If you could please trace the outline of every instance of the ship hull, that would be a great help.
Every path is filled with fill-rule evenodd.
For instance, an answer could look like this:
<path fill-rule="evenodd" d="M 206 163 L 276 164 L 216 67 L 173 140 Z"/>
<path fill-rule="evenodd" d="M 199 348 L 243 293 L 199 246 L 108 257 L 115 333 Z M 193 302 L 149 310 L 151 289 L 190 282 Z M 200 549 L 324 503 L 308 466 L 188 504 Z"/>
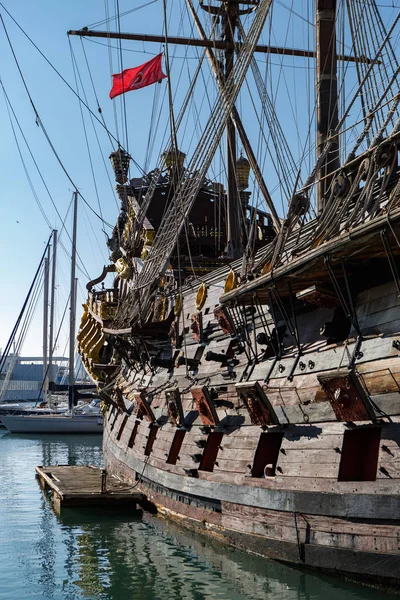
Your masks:
<path fill-rule="evenodd" d="M 365 481 L 352 486 L 340 485 L 325 486 L 326 491 L 280 488 L 276 485 L 269 489 L 233 483 L 225 483 L 181 476 L 160 469 L 139 458 L 116 437 L 120 424 L 118 420 L 111 432 L 107 422 L 103 441 L 106 468 L 145 493 L 149 502 L 149 507 L 204 535 L 211 536 L 223 543 L 269 558 L 317 570 L 391 590 L 398 590 L 400 582 L 400 555 L 398 551 L 398 542 L 400 535 L 400 496 L 382 487 L 378 493 Z"/>
<path fill-rule="evenodd" d="M 184 307 L 169 336 L 163 333 L 169 323 L 161 320 L 158 333 L 151 329 L 108 330 L 126 354 L 113 381 L 115 393 L 110 397 L 104 421 L 104 453 L 107 470 L 144 492 L 153 508 L 223 542 L 269 558 L 327 572 L 388 589 L 400 589 L 400 306 L 397 282 L 390 279 L 384 257 L 378 257 L 374 263 L 362 257 L 351 265 L 352 282 L 347 281 L 355 315 L 349 320 L 328 282 L 322 251 L 318 247 L 313 251 L 322 253 L 308 269 L 300 269 L 293 285 L 265 288 L 269 272 L 252 282 L 238 301 L 220 293 L 229 270 L 205 278 L 208 294 L 200 309 L 197 305 L 198 287 L 183 288 Z M 151 359 L 147 361 L 133 352 L 145 339 Z M 317 264 L 323 279 L 320 288 L 312 286 Z M 337 260 L 332 278 L 343 276 L 343 263 Z M 371 253 L 364 239 L 358 250 Z"/>

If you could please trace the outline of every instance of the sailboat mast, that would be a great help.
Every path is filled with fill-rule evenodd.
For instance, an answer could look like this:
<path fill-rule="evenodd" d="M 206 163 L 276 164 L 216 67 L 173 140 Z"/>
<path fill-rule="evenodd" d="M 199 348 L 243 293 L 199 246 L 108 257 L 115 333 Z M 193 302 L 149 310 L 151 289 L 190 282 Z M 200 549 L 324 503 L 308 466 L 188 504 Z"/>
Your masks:
<path fill-rule="evenodd" d="M 50 301 L 50 316 L 49 333 L 48 368 L 47 370 L 48 374 L 47 395 L 46 399 L 49 403 L 50 399 L 49 383 L 53 381 L 53 367 L 52 363 L 53 355 L 54 331 L 54 314 L 55 300 L 56 278 L 56 269 L 57 247 L 57 230 L 53 230 L 53 241 L 52 264 L 51 296 Z"/>
<path fill-rule="evenodd" d="M 336 0 L 316 0 L 316 78 L 317 100 L 317 155 L 320 156 L 330 132 L 335 130 L 338 124 L 337 64 L 336 43 Z M 338 138 L 335 139 L 319 173 L 320 180 L 318 184 L 318 213 L 323 210 L 327 192 L 331 182 L 329 174 L 339 168 L 339 145 Z"/>
<path fill-rule="evenodd" d="M 68 394 L 68 402 L 70 412 L 73 408 L 74 402 L 74 382 L 75 384 L 74 371 L 75 341 L 76 301 L 76 279 L 75 275 L 76 271 L 76 250 L 77 228 L 77 218 L 78 196 L 78 192 L 74 191 L 74 196 L 73 223 L 72 248 L 71 263 L 70 299 L 70 323 L 69 346 L 69 371 Z"/>
<path fill-rule="evenodd" d="M 47 256 L 44 263 L 44 283 L 43 306 L 43 376 L 45 383 L 45 396 L 47 395 L 48 387 L 48 371 L 47 373 L 48 365 L 48 329 L 49 295 L 49 276 L 50 254 L 50 243 L 47 250 Z"/>

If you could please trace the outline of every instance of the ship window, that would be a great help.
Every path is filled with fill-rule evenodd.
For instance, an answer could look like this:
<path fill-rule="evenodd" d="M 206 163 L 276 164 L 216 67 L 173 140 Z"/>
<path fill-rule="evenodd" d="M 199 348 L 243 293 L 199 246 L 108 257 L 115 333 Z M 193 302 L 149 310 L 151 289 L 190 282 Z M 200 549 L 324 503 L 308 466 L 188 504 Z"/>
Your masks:
<path fill-rule="evenodd" d="M 153 423 L 151 423 L 149 429 L 149 433 L 144 453 L 148 457 L 151 453 L 152 449 L 158 430 L 158 426 Z"/>
<path fill-rule="evenodd" d="M 177 461 L 185 435 L 186 431 L 184 430 L 176 430 L 166 462 L 169 464 L 175 465 Z"/>
<path fill-rule="evenodd" d="M 213 471 L 218 452 L 223 436 L 223 434 L 218 432 L 211 432 L 208 436 L 205 448 L 204 449 L 200 463 L 199 470 L 211 472 Z"/>
<path fill-rule="evenodd" d="M 139 424 L 139 421 L 136 421 L 129 439 L 128 443 L 128 447 L 131 448 L 132 448 L 135 442 L 135 439 L 136 437 Z"/>
<path fill-rule="evenodd" d="M 358 428 L 345 431 L 343 439 L 341 458 L 339 470 L 338 481 L 375 481 L 376 479 L 379 450 L 381 431 L 381 427 L 371 427 L 367 428 Z"/>
<path fill-rule="evenodd" d="M 123 420 L 118 432 L 117 436 L 117 440 L 120 440 L 121 437 L 128 419 L 128 415 L 126 415 Z"/>
<path fill-rule="evenodd" d="M 275 471 L 283 436 L 283 432 L 263 432 L 260 436 L 254 458 L 252 470 L 252 477 L 260 478 L 266 476 L 275 476 Z"/>

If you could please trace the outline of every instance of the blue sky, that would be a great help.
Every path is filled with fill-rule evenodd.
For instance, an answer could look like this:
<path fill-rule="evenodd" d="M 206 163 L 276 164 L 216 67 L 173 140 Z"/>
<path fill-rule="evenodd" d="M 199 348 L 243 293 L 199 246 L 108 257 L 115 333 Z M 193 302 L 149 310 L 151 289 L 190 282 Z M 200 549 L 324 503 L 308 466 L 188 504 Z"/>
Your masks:
<path fill-rule="evenodd" d="M 2 187 L 2 211 L 0 240 L 2 293 L 0 303 L 0 347 L 4 347 L 23 302 L 49 235 L 50 230 L 37 205 L 25 175 L 14 139 L 7 112 L 6 103 L 1 93 L 0 125 L 2 133 L 0 156 Z M 2 9 L 3 17 L 23 74 L 37 110 L 49 136 L 66 169 L 81 192 L 95 210 L 99 211 L 82 124 L 78 100 L 49 66 Z M 74 76 L 67 30 L 81 28 L 104 18 L 104 6 L 99 1 L 91 0 L 65 2 L 20 0 L 3 3 L 20 25 L 67 80 L 74 86 Z M 35 116 L 19 74 L 2 26 L 0 41 L 1 62 L 0 75 L 15 112 L 59 212 L 64 219 L 71 201 L 73 187 L 66 177 L 50 149 L 42 130 L 35 124 Z M 107 259 L 102 223 L 80 202 L 78 236 L 78 251 L 91 277 L 97 277 Z M 117 215 L 116 201 L 102 163 L 103 156 L 107 160 L 113 148 L 101 127 L 97 129 L 102 152 L 97 147 L 91 124 L 87 121 L 92 156 L 102 212 L 105 220 L 113 224 Z M 111 130 L 115 134 L 112 102 L 108 97 L 111 82 L 107 51 L 105 47 L 88 43 L 86 47 L 98 96 Z M 44 210 L 52 226 L 61 230 L 60 220 L 34 166 L 24 142 L 19 138 L 27 167 Z M 59 247 L 57 315 L 62 315 L 69 290 L 69 258 Z M 35 321 L 25 343 L 23 354 L 41 354 L 42 342 L 41 303 L 40 299 Z M 133 98 L 128 99 L 129 110 L 137 112 L 152 96 L 152 90 L 142 90 Z M 88 78 L 82 55 L 80 40 L 74 37 L 70 42 L 79 56 L 81 72 Z M 131 66 L 144 62 L 150 55 L 139 52 L 133 55 Z M 87 277 L 78 269 L 81 302 Z M 61 238 L 67 250 L 71 244 L 64 229 Z M 134 128 L 141 134 L 146 125 L 138 119 Z M 93 93 L 90 97 L 91 108 L 97 113 Z M 130 7 L 131 2 L 121 3 L 121 12 Z M 65 335 L 57 352 L 62 353 L 65 346 Z M 71 231 L 71 212 L 66 222 L 67 229 Z M 135 19 L 138 27 L 141 19 Z M 108 176 L 112 178 L 111 167 Z"/>
<path fill-rule="evenodd" d="M 89 158 L 78 100 L 39 54 L 0 6 L 1 13 L 32 99 L 49 136 L 64 166 L 86 200 L 109 223 L 114 224 L 118 212 L 114 192 L 110 186 L 111 168 L 103 166 L 113 148 L 105 131 L 96 124 L 97 140 L 87 111 L 83 109 L 90 149 Z M 2 292 L 0 296 L 0 348 L 4 347 L 21 307 L 50 232 L 32 193 L 22 166 L 8 116 L 6 103 L 1 92 L 0 129 L 3 135 L 0 150 L 1 196 L 0 246 Z M 90 26 L 105 18 L 105 5 L 114 6 L 114 2 L 93 0 L 58 2 L 47 0 L 2 0 L 5 7 L 71 85 L 76 86 L 67 30 Z M 0 76 L 18 120 L 59 212 L 64 219 L 70 205 L 73 188 L 50 149 L 43 132 L 36 124 L 34 114 L 3 29 L 0 23 Z M 295 155 L 302 151 L 300 140 L 306 138 L 314 87 L 312 66 L 308 60 L 290 58 L 283 61 L 273 56 L 269 69 L 281 79 L 277 102 L 283 127 Z M 139 164 L 154 168 L 164 132 L 168 130 L 165 80 L 157 92 L 155 85 L 125 95 L 129 150 Z M 125 129 L 121 124 L 122 98 L 110 101 L 111 73 L 120 71 L 118 43 L 113 41 L 111 66 L 106 40 L 84 42 L 92 80 L 108 127 L 126 146 Z M 78 236 L 78 250 L 84 264 L 79 264 L 79 302 L 84 301 L 87 273 L 94 279 L 108 261 L 103 230 L 111 231 L 80 201 Z M 260 43 L 283 44 L 294 47 L 313 47 L 312 0 L 276 2 L 276 31 L 263 36 Z M 120 13 L 149 4 L 121 18 L 121 31 L 162 33 L 162 2 L 153 2 L 120 0 Z M 196 114 L 207 115 L 216 96 L 212 76 L 208 75 L 201 81 L 204 97 L 201 104 L 192 107 L 179 142 L 186 153 L 193 149 L 200 130 L 196 123 Z M 185 94 L 189 73 L 193 73 L 199 51 L 190 49 L 184 62 L 185 48 L 180 46 L 170 48 L 172 64 L 172 80 L 178 107 Z M 19 133 L 18 138 L 28 171 L 43 209 L 51 226 L 61 230 L 60 220 Z M 123 68 L 138 66 L 162 50 L 161 44 L 145 44 L 141 42 L 123 42 Z M 69 291 L 69 255 L 59 247 L 56 314 L 61 317 Z M 97 107 L 80 39 L 75 37 L 70 40 L 90 107 L 97 115 Z M 41 300 L 22 354 L 41 354 L 42 343 Z M 185 13 L 181 17 L 179 0 L 168 4 L 170 35 L 188 34 L 189 19 Z M 243 99 L 238 102 L 253 138 L 254 149 L 261 145 L 257 123 L 248 113 L 249 92 L 244 91 Z M 275 185 L 268 157 L 264 150 L 262 163 L 266 175 Z M 399 1 L 385 0 L 384 16 L 389 18 Z M 151 121 L 156 92 L 159 96 L 160 120 Z M 150 124 L 155 141 L 151 154 L 146 153 Z M 67 337 L 63 335 L 56 353 L 64 353 Z M 71 244 L 64 229 L 61 238 L 67 251 Z M 258 56 L 260 70 L 265 71 L 265 56 Z M 298 11 L 288 23 L 289 10 L 285 6 Z M 297 115 L 298 129 L 292 126 L 292 114 Z M 66 230 L 71 231 L 71 213 L 66 221 Z M 212 170 L 218 180 L 219 165 L 215 163 Z M 138 176 L 139 172 L 133 167 L 130 175 Z M 311 151 L 309 165 L 315 159 Z"/>

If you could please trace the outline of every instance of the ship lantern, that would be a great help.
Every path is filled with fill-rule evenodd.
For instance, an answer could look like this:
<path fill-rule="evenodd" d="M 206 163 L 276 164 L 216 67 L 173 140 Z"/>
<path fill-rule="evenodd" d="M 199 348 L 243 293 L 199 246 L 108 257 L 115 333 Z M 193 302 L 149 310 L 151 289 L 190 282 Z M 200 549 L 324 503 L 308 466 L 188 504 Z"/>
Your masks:
<path fill-rule="evenodd" d="M 236 162 L 236 169 L 238 186 L 239 190 L 244 190 L 248 187 L 249 183 L 250 167 L 249 161 L 241 154 L 239 158 Z"/>
<path fill-rule="evenodd" d="M 178 150 L 175 152 L 172 148 L 162 154 L 163 165 L 165 170 L 172 171 L 177 163 L 179 172 L 183 170 L 184 161 L 186 156 L 186 154 Z"/>
<path fill-rule="evenodd" d="M 128 179 L 127 174 L 128 176 L 129 163 L 131 159 L 130 155 L 122 148 L 120 146 L 117 151 L 112 152 L 109 157 L 112 165 L 117 183 L 122 184 L 126 183 Z"/>

